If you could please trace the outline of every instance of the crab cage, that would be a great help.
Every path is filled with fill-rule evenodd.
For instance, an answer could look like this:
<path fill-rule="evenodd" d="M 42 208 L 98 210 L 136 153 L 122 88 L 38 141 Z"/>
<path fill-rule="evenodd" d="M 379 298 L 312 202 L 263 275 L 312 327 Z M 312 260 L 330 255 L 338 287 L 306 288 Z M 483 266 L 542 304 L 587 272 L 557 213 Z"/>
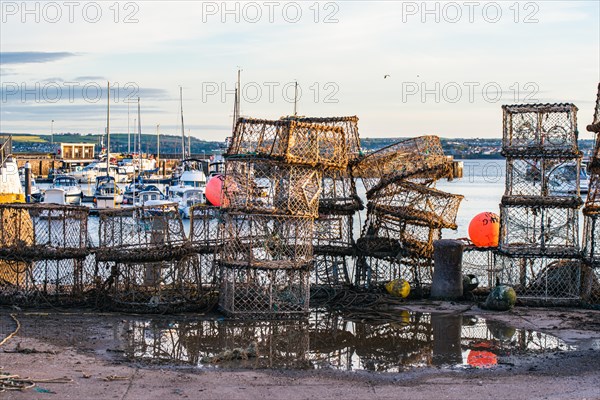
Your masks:
<path fill-rule="evenodd" d="M 222 263 L 232 266 L 248 268 L 278 268 L 287 269 L 305 267 L 313 262 L 313 218 L 282 215 L 258 214 L 250 214 L 229 212 L 223 215 L 223 248 L 221 254 Z"/>
<path fill-rule="evenodd" d="M 443 152 L 440 140 L 437 136 L 424 136 L 401 141 L 371 153 L 358 160 L 352 167 L 352 176 L 361 178 L 367 191 L 367 196 L 392 182 L 413 178 L 438 179 L 452 176 L 452 165 Z"/>
<path fill-rule="evenodd" d="M 332 214 L 353 212 L 364 208 L 363 202 L 357 193 L 356 182 L 352 177 L 350 171 L 348 170 L 326 170 L 322 172 L 321 193 L 319 200 L 319 212 L 322 214 Z"/>
<path fill-rule="evenodd" d="M 497 261 L 497 247 L 479 247 L 471 245 L 467 245 L 463 247 L 462 264 L 462 271 L 463 275 L 474 275 L 477 279 L 479 288 L 491 288 L 495 286 L 497 276 L 499 279 L 502 266 Z"/>
<path fill-rule="evenodd" d="M 424 290 L 431 285 L 433 274 L 433 261 L 430 259 L 416 256 L 406 257 L 390 257 L 370 256 L 360 254 L 355 262 L 355 286 L 365 288 L 372 288 L 381 286 L 390 281 L 397 279 L 401 279 L 406 280 L 410 284 L 412 292 L 419 296 L 424 294 Z"/>
<path fill-rule="evenodd" d="M 190 232 L 189 237 L 191 245 L 194 251 L 198 253 L 212 253 L 219 250 L 222 246 L 222 239 L 221 230 L 222 216 L 220 208 L 216 207 L 201 205 L 196 205 L 191 208 L 190 213 Z"/>
<path fill-rule="evenodd" d="M 176 204 L 165 204 L 167 205 L 148 206 L 103 210 L 99 211 L 99 246 L 95 253 L 99 261 L 109 261 L 137 263 L 174 260 L 182 257 L 190 252 L 190 246 L 185 234 L 182 220 Z"/>
<path fill-rule="evenodd" d="M 310 286 L 309 282 L 310 266 L 306 266 L 299 268 L 282 268 L 281 264 L 270 268 L 256 268 L 241 266 L 237 263 L 230 264 L 225 261 L 221 263 L 221 284 L 219 302 L 220 309 L 225 314 L 233 318 L 250 319 L 271 319 L 302 318 L 307 316 L 309 309 Z"/>
<path fill-rule="evenodd" d="M 594 111 L 593 120 L 591 124 L 587 126 L 587 130 L 591 132 L 595 132 L 600 133 L 600 82 L 598 85 L 598 89 L 595 108 Z"/>
<path fill-rule="evenodd" d="M 500 265 L 499 281 L 513 287 L 519 300 L 524 303 L 537 300 L 549 305 L 559 305 L 566 301 L 578 301 L 586 295 L 582 290 L 583 264 L 579 258 L 563 258 L 520 256 L 507 255 L 501 253 L 496 262 Z"/>
<path fill-rule="evenodd" d="M 543 196 L 560 200 L 565 199 L 576 198 L 580 196 L 580 168 L 581 157 L 511 157 L 506 162 L 506 181 L 505 196 L 534 197 Z"/>
<path fill-rule="evenodd" d="M 538 199 L 542 206 L 534 203 L 527 203 L 511 202 L 507 204 L 507 199 L 503 199 L 503 203 L 500 207 L 501 221 L 499 248 L 504 253 L 518 256 L 578 257 L 580 251 L 579 244 L 579 203 L 573 204 L 569 207 L 549 205 L 543 205 L 543 198 Z"/>
<path fill-rule="evenodd" d="M 0 260 L 0 304 L 32 306 L 76 306 L 85 305 L 93 301 L 97 292 L 98 282 L 94 255 L 90 254 L 86 258 L 48 259 L 31 261 L 15 260 Z"/>
<path fill-rule="evenodd" d="M 502 106 L 503 112 L 503 152 L 506 156 L 513 155 L 541 155 L 555 152 L 574 155 L 579 153 L 577 146 L 577 108 L 574 104 L 561 103 L 559 104 L 538 104 L 506 105 Z"/>
<path fill-rule="evenodd" d="M 14 259 L 24 261 L 44 260 L 77 259 L 85 258 L 88 253 L 88 239 L 87 224 L 89 212 L 88 207 L 83 207 L 41 204 L 0 204 L 0 259 Z"/>
<path fill-rule="evenodd" d="M 109 277 L 104 281 L 103 290 L 105 297 L 100 305 L 112 310 L 157 313 L 180 311 L 187 311 L 208 310 L 215 306 L 218 298 L 219 270 L 216 254 L 191 254 L 178 259 L 153 262 L 116 262 L 104 263 L 105 271 L 110 271 Z"/>
<path fill-rule="evenodd" d="M 320 214 L 318 218 L 314 220 L 313 246 L 315 254 L 321 254 L 344 255 L 349 256 L 354 253 L 354 236 L 353 234 L 354 220 L 352 212 L 345 214 Z"/>
<path fill-rule="evenodd" d="M 430 227 L 457 229 L 456 218 L 459 206 L 464 196 L 447 193 L 411 182 L 407 181 L 399 181 L 390 184 L 379 190 L 370 196 L 369 201 L 369 206 L 376 208 L 379 212 L 383 212 L 403 219 L 407 221 L 415 221 L 426 222 Z"/>
<path fill-rule="evenodd" d="M 352 284 L 353 280 L 353 273 L 351 260 L 348 256 L 333 254 L 315 254 L 314 259 L 314 265 L 310 272 L 310 282 L 311 286 L 332 288 L 341 288 Z"/>
<path fill-rule="evenodd" d="M 348 164 L 348 153 L 344 130 L 340 127 L 300 122 L 293 120 L 280 120 L 274 121 L 244 118 L 240 118 L 237 122 L 230 147 L 227 152 L 227 156 L 246 156 L 270 159 L 290 164 L 305 165 L 315 167 L 335 168 L 344 169 Z"/>
<path fill-rule="evenodd" d="M 312 167 L 292 165 L 261 159 L 242 159 L 228 158 L 226 164 L 226 173 L 223 193 L 222 205 L 228 209 L 249 212 L 256 212 L 308 216 L 317 217 L 319 208 L 319 197 L 321 190 L 321 171 Z"/>
<path fill-rule="evenodd" d="M 375 206 L 370 206 L 361 236 L 356 242 L 356 248 L 362 254 L 380 257 L 413 256 L 428 258 L 433 258 L 433 242 L 441 238 L 441 229 L 430 225 L 428 221 L 408 220 L 381 211 Z"/>
<path fill-rule="evenodd" d="M 584 218 L 583 238 L 582 251 L 583 259 L 587 261 L 592 266 L 600 269 L 600 243 L 598 242 L 600 239 L 600 211 L 585 207 L 583 212 Z"/>
<path fill-rule="evenodd" d="M 285 119 L 297 121 L 303 123 L 316 124 L 331 127 L 337 127 L 343 129 L 345 136 L 347 145 L 348 159 L 351 162 L 359 157 L 361 153 L 361 147 L 358 126 L 358 116 L 327 117 L 302 117 L 294 116 L 292 117 L 285 117 Z"/>

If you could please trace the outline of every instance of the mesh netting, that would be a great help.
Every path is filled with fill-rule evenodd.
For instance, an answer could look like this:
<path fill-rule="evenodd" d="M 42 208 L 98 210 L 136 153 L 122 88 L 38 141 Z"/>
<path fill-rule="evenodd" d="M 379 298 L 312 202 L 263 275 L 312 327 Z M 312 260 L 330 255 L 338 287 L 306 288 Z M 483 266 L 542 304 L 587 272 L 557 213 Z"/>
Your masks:
<path fill-rule="evenodd" d="M 321 214 L 314 222 L 314 231 L 313 238 L 314 254 L 352 255 L 354 247 L 353 226 L 354 219 L 352 214 L 344 214 L 340 215 L 330 214 Z"/>
<path fill-rule="evenodd" d="M 558 202 L 575 197 L 579 198 L 580 176 L 580 158 L 515 158 L 507 159 L 506 168 L 506 179 L 505 196 L 520 196 L 524 197 L 537 196 L 542 196 L 553 198 Z"/>
<path fill-rule="evenodd" d="M 6 259 L 31 261 L 35 260 L 56 259 L 83 258 L 88 254 L 87 227 L 89 209 L 85 207 L 64 206 L 43 204 L 0 204 L 0 258 Z"/>
<path fill-rule="evenodd" d="M 316 254 L 314 258 L 314 265 L 310 272 L 310 285 L 333 287 L 339 287 L 348 285 L 352 283 L 351 271 L 351 267 L 349 258 L 341 255 Z"/>
<path fill-rule="evenodd" d="M 492 288 L 496 283 L 496 277 L 499 277 L 502 265 L 496 263 L 496 248 L 484 248 L 473 246 L 466 246 L 463 248 L 462 263 L 462 271 L 463 275 L 475 275 L 477 278 L 479 283 L 479 287 L 484 288 Z"/>
<path fill-rule="evenodd" d="M 313 252 L 313 219 L 308 217 L 298 217 L 281 215 L 248 214 L 228 212 L 223 215 L 223 240 L 222 263 L 230 266 L 264 268 L 275 268 L 286 269 L 303 267 L 308 265 L 312 262 Z"/>
<path fill-rule="evenodd" d="M 321 172 L 311 167 L 292 165 L 264 160 L 250 159 L 236 159 L 228 158 L 226 164 L 226 174 L 224 186 L 222 204 L 229 209 L 242 211 L 310 216 L 317 217 L 319 208 L 319 196 L 321 189 Z"/>
<path fill-rule="evenodd" d="M 405 181 L 398 181 L 390 184 L 374 193 L 369 200 L 374 207 L 383 212 L 390 214 L 408 221 L 418 221 L 427 222 L 430 227 L 456 229 L 456 218 L 459 206 L 464 196 L 451 194 Z"/>
<path fill-rule="evenodd" d="M 595 267 L 600 267 L 600 243 L 597 241 L 600 240 L 600 213 L 594 212 L 588 212 L 584 209 L 584 222 L 583 237 L 582 250 L 583 258 Z"/>
<path fill-rule="evenodd" d="M 195 252 L 202 253 L 211 253 L 221 247 L 222 236 L 220 231 L 221 223 L 221 210 L 217 207 L 201 205 L 191 207 L 190 214 L 190 242 Z"/>
<path fill-rule="evenodd" d="M 593 120 L 591 124 L 587 126 L 587 130 L 591 132 L 596 132 L 600 133 L 600 82 L 598 85 L 598 89 L 595 108 L 594 111 Z"/>
<path fill-rule="evenodd" d="M 404 140 L 371 153 L 362 158 L 353 167 L 352 173 L 356 177 L 362 178 L 368 197 L 375 191 L 393 182 L 421 176 L 440 178 L 452 176 L 452 165 L 448 158 L 444 155 L 440 141 L 437 136 L 423 136 L 415 138 Z"/>
<path fill-rule="evenodd" d="M 99 211 L 99 247 L 97 251 L 97 258 L 102 261 L 141 262 L 166 261 L 179 258 L 186 254 L 190 251 L 179 211 L 176 204 L 169 204 L 165 205 L 103 210 Z"/>
<path fill-rule="evenodd" d="M 499 247 L 503 252 L 514 255 L 543 255 L 555 257 L 576 257 L 579 253 L 579 237 L 578 208 L 570 208 L 535 206 L 525 206 L 501 205 L 501 227 Z"/>
<path fill-rule="evenodd" d="M 123 311 L 164 312 L 205 309 L 210 308 L 216 304 L 218 283 L 218 265 L 214 254 L 193 254 L 177 260 L 156 262 L 134 263 L 117 263 L 110 266 L 111 273 L 104 285 L 107 302 L 103 305 L 112 309 Z"/>
<path fill-rule="evenodd" d="M 281 318 L 302 316 L 308 313 L 310 289 L 308 268 L 286 269 L 260 269 L 223 265 L 221 269 L 221 287 L 219 305 L 224 314 L 237 318 Z"/>
<path fill-rule="evenodd" d="M 427 222 L 417 221 L 410 221 L 382 212 L 375 208 L 370 208 L 368 212 L 361 236 L 356 243 L 358 251 L 366 255 L 371 255 L 379 257 L 395 257 L 399 255 L 410 256 L 433 257 L 433 241 L 441 239 L 441 229 L 430 227 Z"/>
<path fill-rule="evenodd" d="M 330 168 L 346 168 L 348 163 L 347 146 L 344 131 L 341 127 L 299 122 L 292 120 L 279 120 L 275 121 L 240 118 L 236 125 L 231 145 L 226 153 L 230 156 L 243 156 L 267 158 L 292 164 L 312 166 L 320 166 Z"/>
<path fill-rule="evenodd" d="M 500 256 L 497 261 L 502 266 L 499 276 L 500 282 L 512 286 L 515 290 L 519 299 L 534 298 L 548 301 L 566 299 L 578 299 L 582 296 L 589 296 L 589 293 L 582 293 L 582 284 L 590 285 L 584 282 L 590 278 L 582 279 L 582 262 L 577 259 L 554 259 L 546 257 L 516 257 Z M 584 290 L 589 292 L 589 288 Z"/>
<path fill-rule="evenodd" d="M 283 119 L 289 119 L 304 123 L 315 124 L 340 128 L 344 130 L 347 146 L 347 150 L 349 162 L 351 162 L 360 156 L 361 152 L 361 147 L 358 126 L 358 117 L 354 116 L 338 117 L 299 117 L 296 116 L 292 117 L 286 117 Z"/>
<path fill-rule="evenodd" d="M 344 212 L 352 213 L 363 208 L 363 203 L 357 193 L 355 182 L 348 170 L 329 170 L 323 172 L 321 186 L 322 188 L 319 200 L 319 213 L 330 213 L 334 214 Z"/>
<path fill-rule="evenodd" d="M 568 155 L 569 154 L 576 155 L 580 154 L 577 145 L 577 123 L 576 119 L 577 107 L 572 104 L 526 104 L 522 105 L 503 105 L 503 154 L 508 155 L 542 155 L 551 153 Z"/>
<path fill-rule="evenodd" d="M 378 257 L 359 255 L 356 263 L 355 284 L 360 287 L 370 288 L 379 286 L 395 279 L 403 279 L 409 282 L 411 286 L 411 290 L 422 289 L 422 285 L 431 285 L 433 274 L 433 262 L 431 259 L 414 257 L 402 257 L 398 258 L 388 257 Z"/>
<path fill-rule="evenodd" d="M 89 255 L 84 259 L 39 260 L 27 262 L 10 260 L 0 260 L 0 303 L 12 305 L 18 304 L 23 305 L 43 306 L 52 305 L 80 305 L 95 297 L 98 281 L 97 277 L 95 260 L 93 255 Z"/>

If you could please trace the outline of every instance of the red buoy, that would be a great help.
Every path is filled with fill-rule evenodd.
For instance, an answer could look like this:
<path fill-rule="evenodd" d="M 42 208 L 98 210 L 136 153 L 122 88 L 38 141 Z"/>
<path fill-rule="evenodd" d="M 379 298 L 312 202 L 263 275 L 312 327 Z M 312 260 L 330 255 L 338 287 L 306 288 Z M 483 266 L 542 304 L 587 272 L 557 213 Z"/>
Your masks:
<path fill-rule="evenodd" d="M 497 214 L 490 212 L 483 212 L 476 215 L 470 222 L 468 230 L 469 236 L 474 245 L 478 247 L 497 247 L 499 241 L 500 223 L 500 219 Z"/>
<path fill-rule="evenodd" d="M 207 184 L 205 190 L 205 196 L 208 202 L 215 206 L 221 206 L 221 198 L 224 180 L 224 177 L 221 175 L 216 175 L 210 179 Z"/>

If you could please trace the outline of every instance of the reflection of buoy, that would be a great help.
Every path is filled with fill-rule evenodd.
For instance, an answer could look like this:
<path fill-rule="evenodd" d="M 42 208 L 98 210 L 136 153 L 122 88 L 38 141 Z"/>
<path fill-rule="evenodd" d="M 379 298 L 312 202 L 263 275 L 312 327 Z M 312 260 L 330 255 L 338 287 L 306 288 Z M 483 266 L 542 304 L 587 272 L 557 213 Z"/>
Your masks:
<path fill-rule="evenodd" d="M 495 354 L 488 351 L 482 351 L 470 350 L 469 354 L 467 358 L 467 363 L 474 367 L 485 368 L 489 368 L 493 366 L 497 365 L 497 357 Z"/>
<path fill-rule="evenodd" d="M 474 217 L 470 222 L 468 230 L 469 236 L 474 245 L 478 247 L 498 247 L 500 224 L 500 219 L 497 214 L 490 212 L 482 212 Z"/>
<path fill-rule="evenodd" d="M 385 285 L 386 290 L 389 294 L 403 298 L 405 298 L 409 295 L 410 291 L 410 284 L 406 280 L 400 279 L 396 279 L 389 282 Z"/>
<path fill-rule="evenodd" d="M 205 191 L 205 196 L 208 202 L 215 206 L 221 206 L 221 195 L 223 186 L 224 178 L 222 175 L 216 175 L 209 180 L 206 186 Z"/>

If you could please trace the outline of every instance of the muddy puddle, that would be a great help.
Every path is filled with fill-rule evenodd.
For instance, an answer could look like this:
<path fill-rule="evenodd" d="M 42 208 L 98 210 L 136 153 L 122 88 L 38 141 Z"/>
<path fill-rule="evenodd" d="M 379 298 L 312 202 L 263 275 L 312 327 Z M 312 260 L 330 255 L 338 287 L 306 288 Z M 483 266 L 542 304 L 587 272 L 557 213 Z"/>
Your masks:
<path fill-rule="evenodd" d="M 517 359 L 577 349 L 554 336 L 539 332 L 513 328 L 502 323 L 471 316 L 418 313 L 403 311 L 391 318 L 356 316 L 318 312 L 312 312 L 308 320 L 252 321 L 227 320 L 218 316 L 201 320 L 153 319 L 131 319 L 119 321 L 117 329 L 121 331 L 119 347 L 127 360 L 151 364 L 196 366 L 200 368 L 230 368 L 331 369 L 343 371 L 359 371 L 398 372 L 417 367 L 472 368 L 493 368 L 503 365 L 512 365 Z"/>

